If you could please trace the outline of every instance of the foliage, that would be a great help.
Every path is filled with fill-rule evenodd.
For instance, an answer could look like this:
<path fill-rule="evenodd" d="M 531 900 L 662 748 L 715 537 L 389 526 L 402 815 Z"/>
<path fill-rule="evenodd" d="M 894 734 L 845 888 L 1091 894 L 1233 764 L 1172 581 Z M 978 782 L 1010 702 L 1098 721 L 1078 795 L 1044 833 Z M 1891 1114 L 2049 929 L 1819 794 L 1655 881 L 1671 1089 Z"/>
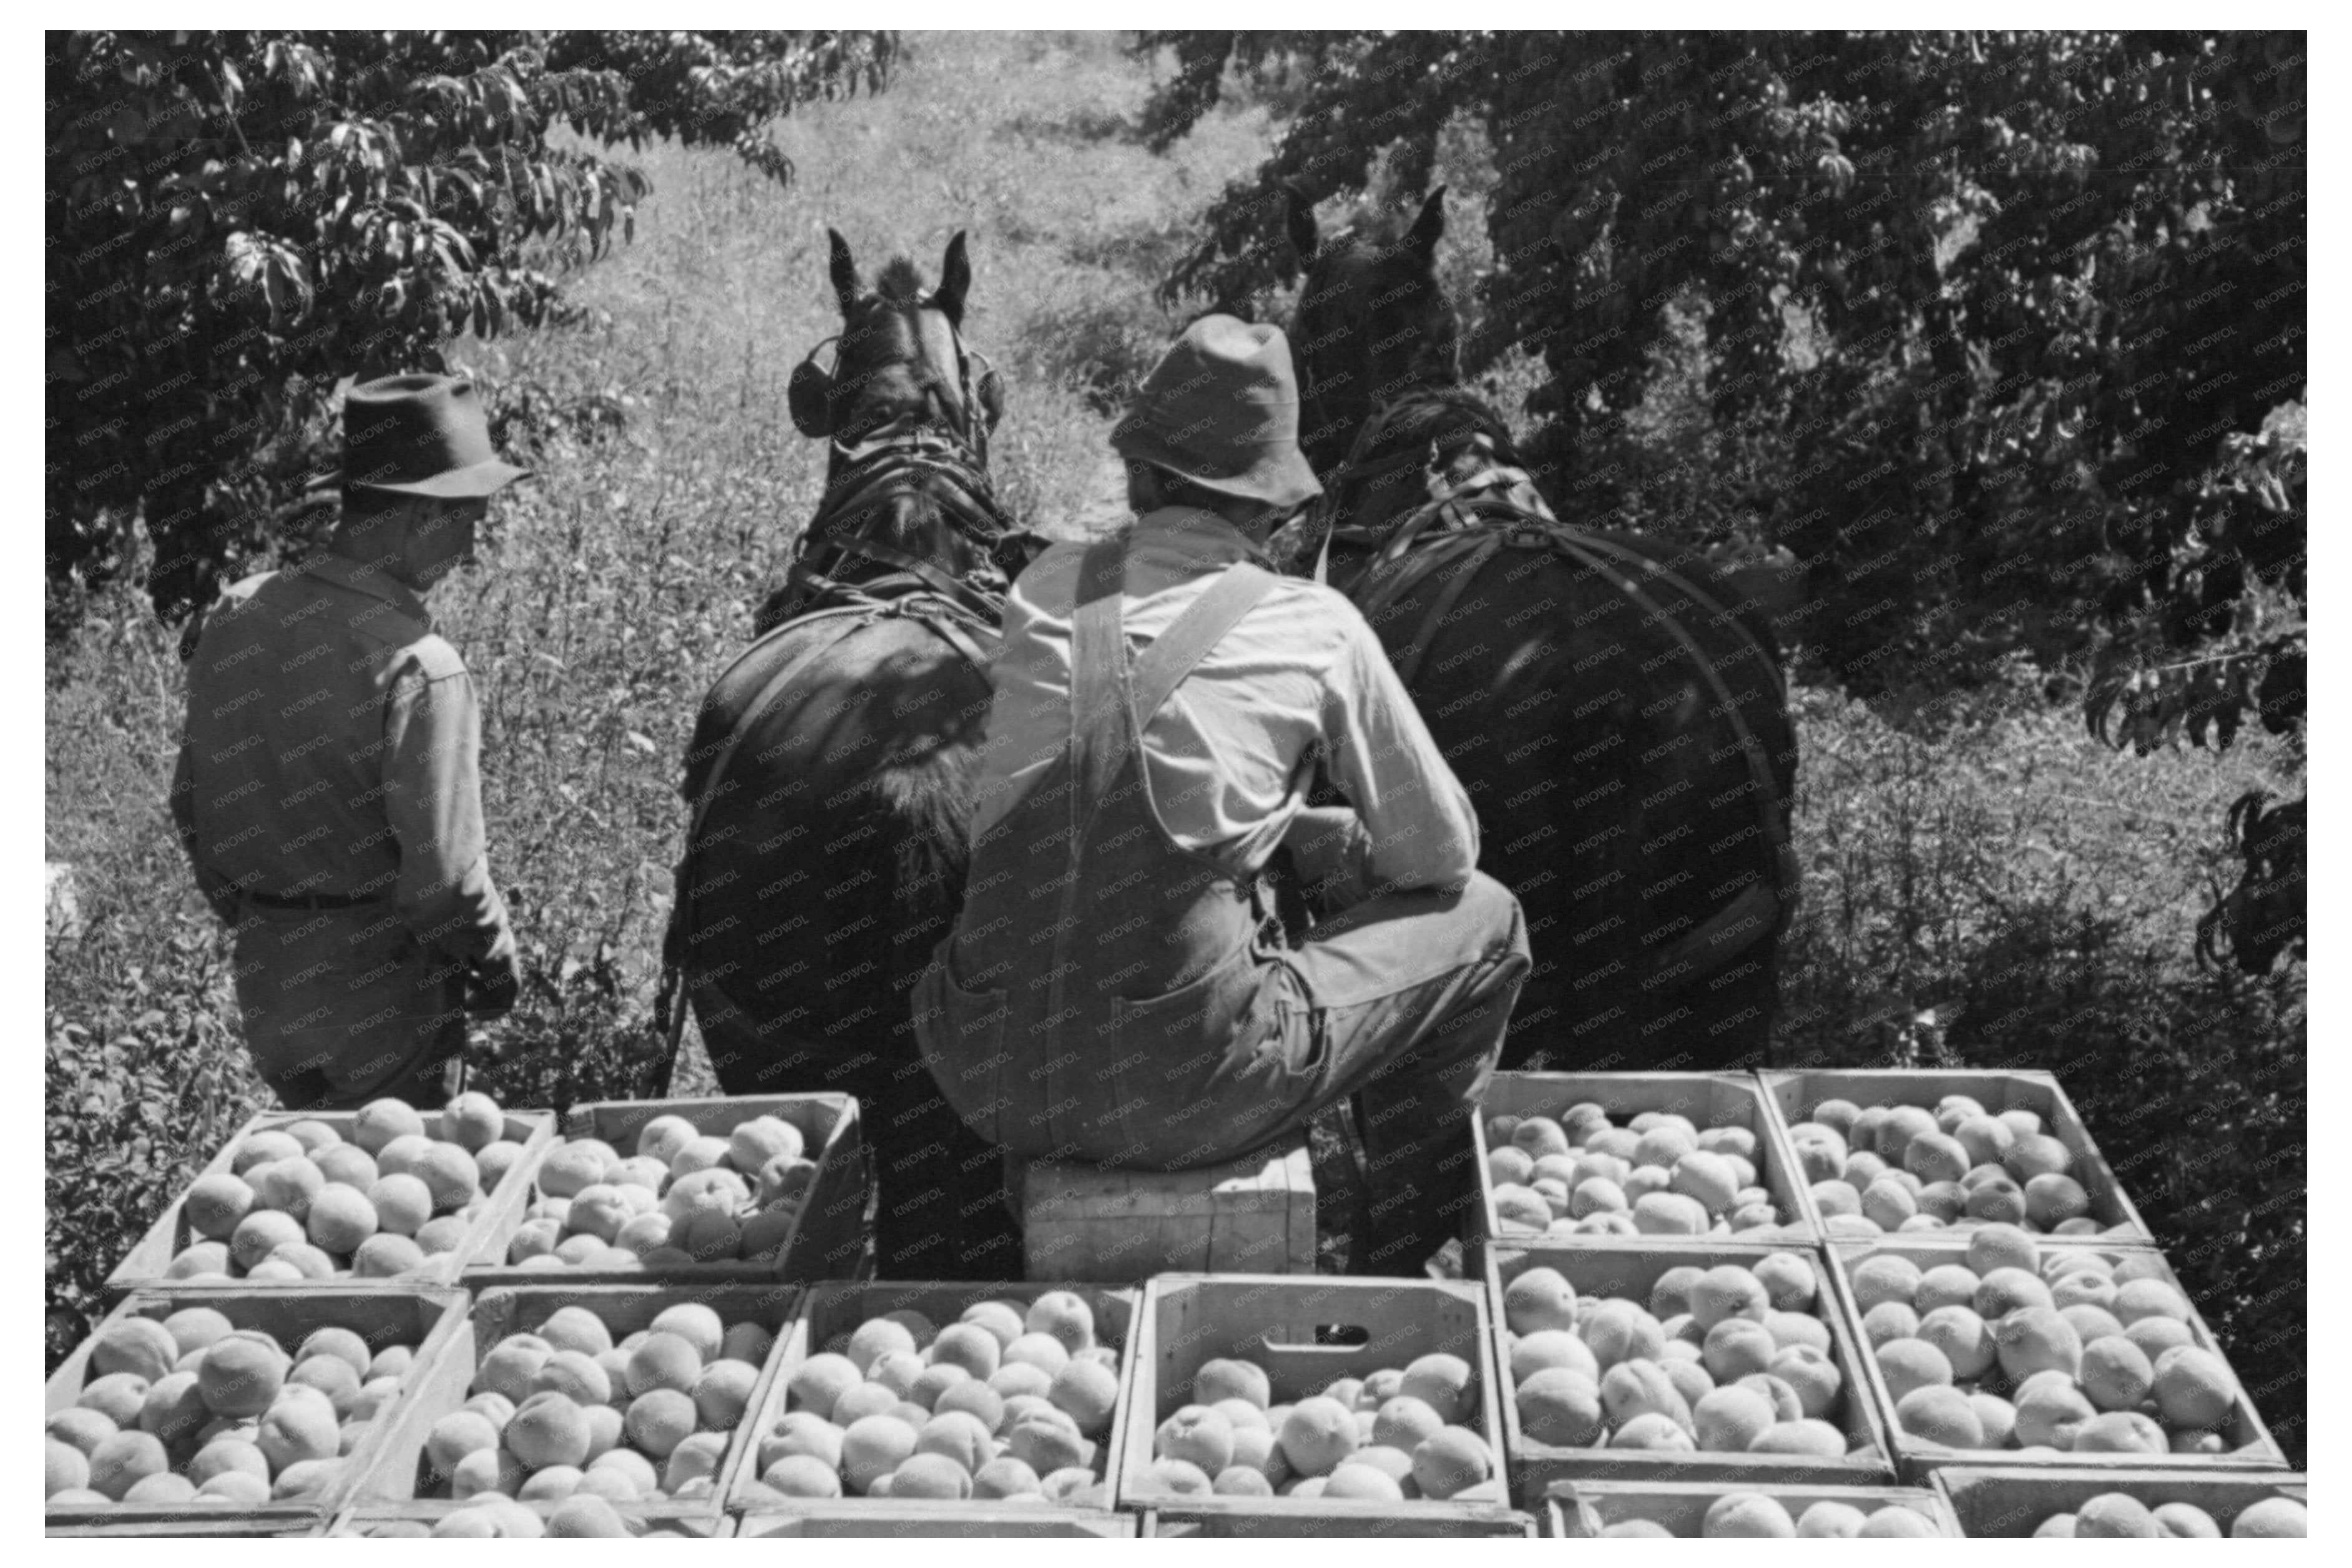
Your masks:
<path fill-rule="evenodd" d="M 46 1170 L 47 1363 L 52 1367 L 79 1342 L 101 1309 L 100 1284 L 163 1208 L 253 1112 L 264 1093 L 236 1041 L 226 945 L 187 877 L 165 805 L 178 707 L 173 641 L 141 604 L 116 591 L 81 616 L 71 648 L 53 657 L 46 710 L 48 781 L 47 853 L 73 866 L 85 927 L 78 939 L 47 944 L 44 997 Z"/>
<path fill-rule="evenodd" d="M 1799 689 L 1801 772 L 1795 821 L 1806 893 L 1789 939 L 1774 1065 L 2010 1068 L 2055 1073 L 2291 1457 L 2303 1448 L 2307 1056 L 2304 968 L 2256 977 L 2186 963 L 2196 908 L 2234 867 L 2233 847 L 2218 830 L 2219 805 L 2241 786 L 2276 786 L 2301 775 L 2294 747 L 2253 734 L 2225 763 L 2176 753 L 2138 763 L 2088 746 L 2035 671 L 2015 662 L 1964 703 L 1930 702 L 1894 721 L 1859 702 Z"/>
<path fill-rule="evenodd" d="M 1174 132 L 1217 100 L 1213 58 L 1254 79 L 1281 66 L 1314 76 L 1274 155 L 1210 207 L 1207 236 L 1168 279 L 1175 290 L 1235 300 L 1288 275 L 1279 213 L 1286 182 L 1314 197 L 1360 188 L 1381 150 L 1426 170 L 1441 125 L 1465 103 L 1481 114 L 1500 176 L 1486 217 L 1494 257 L 1474 362 L 1517 344 L 1541 351 L 1551 375 L 1530 406 L 1547 420 L 1534 445 L 1572 514 L 1609 516 L 1624 502 L 1629 416 L 1643 404 L 1678 308 L 1704 321 L 1706 404 L 1719 431 L 1780 452 L 1756 478 L 1759 531 L 1811 566 L 1815 605 L 1803 640 L 1852 690 L 1979 680 L 2013 648 L 2050 661 L 2106 648 L 2122 664 L 2194 647 L 2237 619 L 2242 594 L 2257 584 L 2301 597 L 2303 518 L 2223 478 L 2270 410 L 2305 391 L 2303 38 L 2297 34 L 1404 34 L 1381 36 L 1150 35 L 1184 60 L 1146 118 Z"/>
<path fill-rule="evenodd" d="M 209 593 L 211 573 L 263 545 L 275 511 L 314 466 L 337 378 L 444 366 L 443 345 L 463 331 L 488 337 L 561 314 L 561 273 L 629 235 L 648 186 L 640 170 L 604 153 L 659 137 L 730 145 L 780 182 L 793 168 L 762 129 L 801 101 L 882 85 L 896 47 L 889 35 L 249 32 L 156 34 L 53 32 L 46 43 L 48 445 L 46 531 L 48 574 L 102 578 L 121 570 L 134 513 L 158 548 L 151 585 L 159 611 L 175 616 Z"/>

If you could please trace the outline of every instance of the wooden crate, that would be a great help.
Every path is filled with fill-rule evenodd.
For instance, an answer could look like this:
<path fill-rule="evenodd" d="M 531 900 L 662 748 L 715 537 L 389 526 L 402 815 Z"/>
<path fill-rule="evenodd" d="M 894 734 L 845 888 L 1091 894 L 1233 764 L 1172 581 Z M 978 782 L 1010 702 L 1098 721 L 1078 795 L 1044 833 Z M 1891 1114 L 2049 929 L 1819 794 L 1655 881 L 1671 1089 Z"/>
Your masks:
<path fill-rule="evenodd" d="M 527 1188 L 527 1175 L 554 1137 L 555 1118 L 550 1110 L 507 1110 L 504 1138 L 521 1143 L 525 1152 L 485 1199 L 463 1242 L 455 1249 L 428 1258 L 424 1266 L 402 1279 L 360 1279 L 345 1274 L 328 1280 L 236 1282 L 241 1289 L 280 1290 L 405 1289 L 419 1284 L 450 1285 L 499 1213 Z M 184 1188 L 110 1275 L 105 1287 L 111 1293 L 139 1288 L 178 1289 L 181 1283 L 163 1277 L 172 1258 L 197 1239 L 186 1223 Z M 282 1128 L 298 1121 L 320 1121 L 349 1141 L 357 1113 L 352 1111 L 268 1111 L 253 1117 L 218 1152 L 200 1174 L 227 1173 L 239 1145 L 254 1132 Z"/>
<path fill-rule="evenodd" d="M 1202 1169 L 1173 1173 L 1115 1171 L 1087 1164 L 1040 1162 L 1027 1164 L 1020 1175 L 1026 1272 L 1030 1279 L 1134 1283 L 1163 1272 L 1314 1273 L 1316 1252 L 1315 1191 L 1307 1146 L 1303 1136 L 1285 1149 Z"/>
<path fill-rule="evenodd" d="M 1514 1482 L 1522 1499 L 1532 1499 L 1557 1480 L 1704 1481 L 1730 1486 L 1757 1483 L 1883 1486 L 1895 1479 L 1895 1461 L 1882 1414 L 1863 1380 L 1865 1362 L 1860 1333 L 1817 1250 L 1764 1244 L 1723 1242 L 1704 1252 L 1685 1247 L 1602 1248 L 1548 1242 L 1488 1249 L 1486 1281 L 1495 1321 L 1495 1358 L 1499 1368 L 1509 1368 L 1507 1330 L 1502 1312 L 1503 1290 L 1512 1279 L 1531 1268 L 1554 1268 L 1573 1286 L 1579 1297 L 1627 1297 L 1644 1307 L 1658 1279 L 1671 1268 L 1736 1264 L 1748 1268 L 1773 1253 L 1790 1252 L 1812 1264 L 1816 1277 L 1815 1316 L 1826 1325 L 1832 1342 L 1830 1356 L 1843 1378 L 1839 1425 L 1846 1433 L 1850 1451 L 1837 1458 L 1782 1454 L 1682 1453 L 1636 1449 L 1561 1447 L 1532 1441 L 1521 1431 L 1514 1397 L 1499 1400 Z"/>
<path fill-rule="evenodd" d="M 135 1526 L 234 1526 L 253 1533 L 301 1533 L 321 1524 L 357 1490 L 404 1414 L 419 1400 L 465 1329 L 465 1293 L 452 1289 L 419 1286 L 404 1291 L 373 1289 L 290 1291 L 264 1285 L 130 1290 L 99 1327 L 138 1315 L 160 1320 L 185 1308 L 204 1306 L 221 1311 L 236 1328 L 268 1331 L 290 1354 L 313 1331 L 329 1326 L 351 1329 L 373 1348 L 405 1343 L 415 1352 L 392 1399 L 368 1425 L 336 1479 L 314 1500 L 266 1503 L 232 1510 L 214 1506 L 129 1504 L 48 1506 L 45 1523 L 53 1531 L 98 1527 L 115 1534 Z M 85 1339 L 45 1384 L 45 1416 L 75 1405 L 87 1383 L 93 1342 Z"/>
<path fill-rule="evenodd" d="M 421 1531 L 428 1533 L 434 1521 L 413 1513 L 378 1509 L 352 1508 L 345 1510 L 324 1533 L 337 1538 L 375 1538 L 392 1535 L 414 1537 Z M 663 1517 L 633 1517 L 625 1511 L 622 1521 L 636 1538 L 728 1539 L 735 1533 L 735 1521 L 722 1515 L 696 1518 Z"/>
<path fill-rule="evenodd" d="M 1174 1504 L 1142 1510 L 1140 1535 L 1147 1538 L 1276 1538 L 1338 1537 L 1360 1539 L 1478 1538 L 1530 1540 L 1538 1535 L 1537 1521 L 1528 1514 L 1507 1510 L 1489 1516 L 1402 1514 L 1396 1504 L 1311 1500 L 1301 1510 L 1246 1515 L 1197 1512 Z"/>
<path fill-rule="evenodd" d="M 785 1281 L 804 1282 L 858 1275 L 867 1242 L 875 1189 L 856 1100 L 847 1095 L 823 1093 L 759 1097 L 595 1102 L 574 1106 L 563 1120 L 561 1138 L 552 1138 L 530 1163 L 511 1203 L 499 1208 L 478 1233 L 464 1258 L 463 1283 L 477 1290 L 501 1285 L 667 1283 L 683 1285 Z M 564 1138 L 594 1137 L 631 1155 L 645 1124 L 664 1115 L 679 1115 L 703 1132 L 723 1137 L 742 1121 L 765 1114 L 788 1121 L 801 1131 L 818 1172 L 798 1221 L 774 1265 L 741 1260 L 621 1271 L 574 1268 L 544 1270 L 516 1268 L 506 1262 L 508 1249 L 535 1196 L 539 1168 Z"/>
<path fill-rule="evenodd" d="M 1099 1452 L 1106 1461 L 1103 1501 L 1051 1505 L 1050 1515 L 1108 1511 L 1136 1368 L 1140 1292 L 1085 1282 L 824 1282 L 809 1288 L 802 1310 L 780 1337 L 774 1374 L 745 1421 L 747 1453 L 726 1498 L 728 1509 L 744 1518 L 879 1509 L 946 1518 L 972 1510 L 975 1504 L 944 1500 L 786 1498 L 760 1486 L 756 1457 L 760 1441 L 788 1411 L 789 1381 L 803 1363 L 871 1318 L 900 1310 L 918 1311 L 940 1329 L 959 1321 L 965 1309 L 990 1300 L 1028 1304 L 1051 1290 L 1068 1290 L 1086 1301 L 1094 1316 L 1097 1342 L 1119 1349 L 1120 1401 Z"/>
<path fill-rule="evenodd" d="M 478 1294 L 416 1398 L 409 1401 L 346 1502 L 372 1518 L 420 1520 L 429 1524 L 462 1505 L 453 1500 L 419 1495 L 430 1483 L 425 1444 L 435 1423 L 463 1405 L 483 1357 L 509 1334 L 536 1330 L 562 1307 L 585 1308 L 606 1324 L 615 1341 L 645 1328 L 667 1307 L 688 1301 L 708 1305 L 730 1326 L 745 1320 L 756 1322 L 776 1336 L 746 1410 L 759 1410 L 780 1360 L 788 1327 L 799 1310 L 802 1287 L 780 1283 L 732 1283 L 690 1287 L 660 1284 L 582 1285 L 541 1282 L 526 1286 L 496 1288 Z M 719 1515 L 736 1468 L 746 1460 L 748 1421 L 733 1434 L 712 1491 L 704 1497 L 615 1505 L 625 1519 L 651 1525 L 706 1521 Z M 545 1516 L 557 1505 L 551 1500 L 529 1504 Z"/>
<path fill-rule="evenodd" d="M 740 1538 L 914 1538 L 986 1537 L 1125 1539 L 1137 1535 L 1137 1520 L 1131 1515 L 1045 1505 L 1006 1505 L 980 1502 L 927 1502 L 877 1499 L 817 1500 L 794 1513 L 751 1511 L 739 1517 L 736 1532 Z"/>
<path fill-rule="evenodd" d="M 2243 1469 L 2282 1471 L 2292 1468 L 2241 1385 L 2226 1438 L 2231 1449 L 2217 1455 L 2063 1454 L 2046 1464 L 2117 1470 L 2146 1469 L 2161 1473 Z M 1874 1357 L 1868 1358 L 1869 1391 L 1906 1477 L 1922 1483 L 1933 1469 L 1950 1464 L 2042 1467 L 2044 1462 L 2013 1449 L 1955 1449 L 1921 1440 L 1901 1430 L 1895 1422 L 1894 1403 Z M 1852 1270 L 1869 1256 L 1890 1253 L 1906 1258 L 1922 1269 L 1954 1261 L 1952 1249 L 1905 1238 L 1876 1243 L 1855 1241 L 1836 1243 L 1828 1250 L 1844 1311 L 1861 1321 L 1852 1284 Z M 2222 1353 L 2194 1303 L 2161 1256 L 2152 1248 L 2109 1245 L 2095 1250 L 2115 1261 L 2131 1255 L 2152 1260 L 2189 1303 L 2189 1325 L 2197 1345 L 2218 1355 Z"/>
<path fill-rule="evenodd" d="M 53 1527 L 44 1531 L 47 1537 L 88 1539 L 283 1539 L 310 1537 L 331 1533 L 323 1518 L 297 1522 L 274 1522 L 248 1518 L 181 1517 L 125 1523 Z M 215 1516 L 231 1510 L 217 1508 L 209 1511 Z"/>
<path fill-rule="evenodd" d="M 1472 1368 L 1479 1410 L 1469 1426 L 1500 1465 L 1505 1452 L 1496 1407 L 1498 1384 L 1486 1289 L 1479 1284 L 1454 1281 L 1257 1276 L 1162 1276 L 1145 1285 L 1133 1379 L 1125 1392 L 1124 1436 L 1118 1465 L 1119 1506 L 1164 1508 L 1192 1517 L 1244 1522 L 1312 1518 L 1339 1506 L 1320 1500 L 1276 1497 L 1139 1497 L 1134 1490 L 1152 1461 L 1157 1426 L 1190 1401 L 1190 1388 L 1202 1363 L 1219 1358 L 1250 1359 L 1267 1371 L 1274 1403 L 1292 1403 L 1318 1393 L 1336 1380 L 1404 1366 L 1422 1355 L 1443 1352 L 1464 1358 Z M 1411 1500 L 1371 1506 L 1398 1520 L 1495 1521 L 1511 1512 L 1505 1500 Z M 1319 1327 L 1360 1330 L 1363 1343 L 1318 1343 Z"/>
<path fill-rule="evenodd" d="M 1758 1179 L 1784 1217 L 1774 1241 L 1800 1247 L 1815 1245 L 1820 1238 L 1806 1190 L 1752 1073 L 1495 1073 L 1473 1123 L 1481 1199 L 1477 1214 L 1479 1239 L 1511 1246 L 1539 1238 L 1525 1235 L 1504 1236 L 1495 1206 L 1486 1120 L 1500 1114 L 1557 1116 L 1571 1105 L 1589 1100 L 1604 1108 L 1617 1126 L 1645 1111 L 1670 1112 L 1685 1116 L 1700 1128 L 1744 1127 L 1759 1140 Z M 1668 1236 L 1547 1237 L 1580 1245 L 1703 1247 L 1738 1238 L 1721 1234 L 1690 1237 Z"/>
<path fill-rule="evenodd" d="M 1759 1073 L 1785 1156 L 1794 1163 L 1796 1154 L 1788 1129 L 1810 1117 L 1812 1108 L 1827 1099 L 1845 1099 L 1865 1109 L 1878 1105 L 1915 1105 L 1932 1111 L 1943 1096 L 1959 1094 L 1976 1099 L 1993 1115 L 2011 1109 L 2030 1110 L 2041 1117 L 2045 1132 L 2063 1141 L 2074 1159 L 2070 1173 L 2084 1188 L 2105 1233 L 2087 1237 L 2037 1236 L 2039 1240 L 2059 1246 L 2113 1245 L 2119 1241 L 2152 1247 L 2154 1238 L 2053 1074 L 2038 1071 L 1958 1070 L 1937 1071 L 1802 1069 Z M 1900 1233 L 1955 1250 L 1966 1247 L 1967 1229 Z M 1861 1239 L 1832 1236 L 1806 1184 L 1804 1192 L 1810 1220 L 1826 1239 Z"/>
<path fill-rule="evenodd" d="M 2282 1496 L 2308 1506 L 2308 1478 L 2301 1474 L 2260 1475 L 2167 1470 L 1956 1465 L 1937 1469 L 1928 1482 L 1947 1501 L 1957 1520 L 1959 1532 L 1970 1538 L 2028 1538 L 2051 1515 L 2074 1511 L 2094 1496 L 2121 1490 L 2152 1508 L 2171 1501 L 2188 1502 L 2211 1515 L 2226 1538 L 2237 1515 L 2253 1502 Z"/>
<path fill-rule="evenodd" d="M 1885 1506 L 1906 1506 L 1927 1517 L 1940 1537 L 1959 1537 L 1962 1528 L 1945 1497 L 1934 1489 L 1922 1488 L 1671 1481 L 1569 1481 L 1553 1482 L 1544 1496 L 1547 1534 L 1559 1539 L 1591 1538 L 1607 1526 L 1633 1520 L 1649 1520 L 1682 1538 L 1698 1538 L 1707 1507 L 1731 1491 L 1758 1491 L 1780 1502 L 1794 1519 L 1817 1501 L 1845 1502 L 1868 1513 Z"/>

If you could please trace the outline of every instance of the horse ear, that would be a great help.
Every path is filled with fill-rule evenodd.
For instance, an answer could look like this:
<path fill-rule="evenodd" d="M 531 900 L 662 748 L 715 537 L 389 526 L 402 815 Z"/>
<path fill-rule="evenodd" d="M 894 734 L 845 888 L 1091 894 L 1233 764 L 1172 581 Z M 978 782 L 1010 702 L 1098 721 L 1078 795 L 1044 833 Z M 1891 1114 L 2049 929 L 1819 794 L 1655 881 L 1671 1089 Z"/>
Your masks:
<path fill-rule="evenodd" d="M 967 254 L 965 231 L 958 230 L 949 242 L 942 265 L 941 281 L 932 294 L 931 304 L 947 316 L 951 324 L 961 328 L 966 296 L 971 283 L 971 274 Z"/>
<path fill-rule="evenodd" d="M 1287 197 L 1286 217 L 1288 236 L 1301 265 L 1311 264 L 1319 247 L 1319 236 L 1311 201 L 1307 200 L 1295 185 L 1285 185 Z"/>
<path fill-rule="evenodd" d="M 1432 191 L 1405 237 L 1407 247 L 1423 256 L 1433 255 L 1436 243 L 1444 232 L 1444 199 L 1447 187 L 1441 185 Z"/>
<path fill-rule="evenodd" d="M 828 228 L 831 253 L 830 274 L 840 309 L 845 320 L 852 314 L 862 291 L 848 243 L 837 230 Z"/>

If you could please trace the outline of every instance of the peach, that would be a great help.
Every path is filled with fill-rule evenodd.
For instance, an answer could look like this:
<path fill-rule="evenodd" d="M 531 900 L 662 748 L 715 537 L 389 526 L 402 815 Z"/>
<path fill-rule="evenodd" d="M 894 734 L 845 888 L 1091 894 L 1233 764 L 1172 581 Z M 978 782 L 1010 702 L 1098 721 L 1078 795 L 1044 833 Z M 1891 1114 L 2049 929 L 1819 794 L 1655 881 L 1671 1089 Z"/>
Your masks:
<path fill-rule="evenodd" d="M 844 1496 L 841 1479 L 835 1467 L 808 1454 L 793 1454 L 781 1457 L 761 1472 L 761 1483 L 786 1497 L 826 1499 Z"/>
<path fill-rule="evenodd" d="M 135 1426 L 150 1385 L 148 1380 L 134 1373 L 118 1373 L 97 1377 L 87 1383 L 77 1399 L 77 1406 L 91 1410 L 115 1428 Z"/>
<path fill-rule="evenodd" d="M 1438 1500 L 1451 1499 L 1473 1487 L 1483 1485 L 1495 1472 L 1493 1457 L 1482 1440 L 1465 1427 L 1451 1426 L 1420 1443 L 1412 1452 L 1412 1477 L 1423 1496 Z"/>
<path fill-rule="evenodd" d="M 1731 1382 L 1749 1373 L 1765 1371 L 1781 1348 L 1769 1328 L 1748 1318 L 1727 1319 L 1707 1331 L 1701 1348 L 1701 1360 L 1708 1373 L 1719 1383 Z"/>
<path fill-rule="evenodd" d="M 741 1421 L 761 1369 L 742 1361 L 719 1358 L 704 1367 L 690 1390 L 702 1426 L 720 1431 L 730 1431 Z"/>
<path fill-rule="evenodd" d="M 394 1278 L 424 1265 L 426 1255 L 414 1239 L 400 1235 L 380 1232 L 362 1242 L 352 1254 L 352 1273 L 359 1278 Z"/>
<path fill-rule="evenodd" d="M 919 1435 L 913 1427 L 890 1415 L 869 1415 L 850 1424 L 843 1437 L 842 1473 L 850 1489 L 861 1494 L 870 1493 L 876 1481 L 889 1475 L 913 1455 Z"/>
<path fill-rule="evenodd" d="M 2225 1362 L 2214 1352 L 2191 1345 L 2170 1348 L 2160 1352 L 2153 1363 L 2152 1391 L 2158 1407 L 2167 1425 L 2194 1430 L 2217 1428 L 2229 1419 L 2235 1402 L 2237 1381 Z"/>
<path fill-rule="evenodd" d="M 657 1389 L 675 1391 L 683 1395 L 690 1393 L 701 1373 L 702 1358 L 695 1344 L 681 1335 L 665 1330 L 653 1331 L 631 1352 L 625 1379 L 627 1391 L 635 1397 Z M 718 1336 L 711 1336 L 714 1346 Z"/>
<path fill-rule="evenodd" d="M 388 1096 L 367 1103 L 355 1115 L 351 1141 L 373 1156 L 379 1156 L 385 1146 L 402 1136 L 423 1137 L 426 1130 L 423 1117 L 404 1101 Z"/>
<path fill-rule="evenodd" d="M 1910 1436 L 1951 1448 L 1976 1449 L 1985 1447 L 1983 1427 L 1968 1395 L 1952 1386 L 1933 1383 L 1916 1385 L 1896 1398 L 1896 1423 Z"/>
<path fill-rule="evenodd" d="M 649 1458 L 666 1460 L 696 1428 L 697 1415 L 693 1400 L 685 1393 L 665 1386 L 655 1386 L 633 1398 L 625 1415 L 625 1429 L 631 1443 Z"/>

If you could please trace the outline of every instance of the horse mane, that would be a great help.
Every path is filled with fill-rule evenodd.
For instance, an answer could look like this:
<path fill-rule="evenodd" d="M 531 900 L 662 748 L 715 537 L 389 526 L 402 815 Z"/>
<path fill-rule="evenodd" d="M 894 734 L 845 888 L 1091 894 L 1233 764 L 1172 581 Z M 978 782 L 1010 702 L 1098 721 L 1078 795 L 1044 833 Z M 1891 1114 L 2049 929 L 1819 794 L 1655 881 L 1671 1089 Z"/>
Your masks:
<path fill-rule="evenodd" d="M 1508 465 L 1525 467 L 1507 424 L 1494 407 L 1467 387 L 1458 384 L 1417 388 L 1394 404 L 1385 424 L 1364 458 L 1377 458 L 1408 446 L 1435 445 L 1445 458 L 1479 435 L 1488 437 L 1499 460 Z"/>
<path fill-rule="evenodd" d="M 893 304 L 910 304 L 919 301 L 926 288 L 919 270 L 906 256 L 894 256 L 886 263 L 876 279 L 875 293 L 879 300 Z"/>

